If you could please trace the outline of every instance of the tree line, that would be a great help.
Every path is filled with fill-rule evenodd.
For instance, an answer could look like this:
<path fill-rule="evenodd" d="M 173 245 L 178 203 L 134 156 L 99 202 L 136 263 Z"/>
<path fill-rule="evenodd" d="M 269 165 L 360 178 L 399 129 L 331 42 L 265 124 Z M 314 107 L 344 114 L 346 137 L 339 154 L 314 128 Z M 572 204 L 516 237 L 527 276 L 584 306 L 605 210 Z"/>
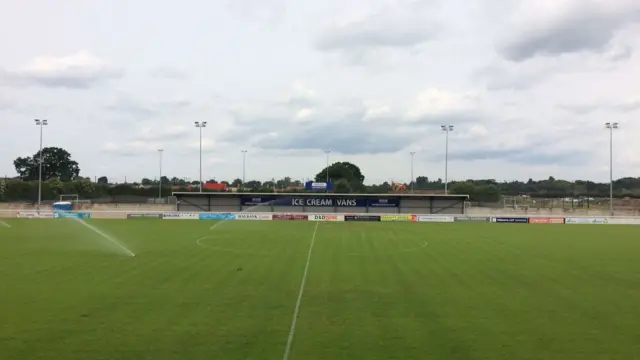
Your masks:
<path fill-rule="evenodd" d="M 138 182 L 122 184 L 112 184 L 107 176 L 91 179 L 80 176 L 80 167 L 66 150 L 59 148 L 44 148 L 42 156 L 43 160 L 43 175 L 42 196 L 43 200 L 58 200 L 62 194 L 76 194 L 82 199 L 101 199 L 131 197 L 155 198 L 159 196 L 159 181 L 146 178 Z M 491 179 L 456 181 L 449 182 L 448 189 L 451 194 L 469 194 L 472 201 L 489 202 L 498 202 L 505 196 L 520 196 L 524 195 L 534 198 L 603 198 L 609 196 L 609 184 L 584 180 L 568 181 L 550 177 L 544 180 L 537 180 L 502 182 Z M 321 170 L 312 178 L 316 181 L 325 181 L 327 176 L 334 185 L 334 193 L 393 193 L 392 184 L 388 182 L 372 185 L 365 185 L 365 177 L 357 165 L 347 162 L 336 162 Z M 40 152 L 31 157 L 15 159 L 14 164 L 18 178 L 0 180 L 0 201 L 34 201 L 37 197 Z M 265 181 L 251 180 L 244 183 L 238 178 L 228 181 L 218 181 L 243 192 L 253 193 L 262 192 L 303 192 L 303 182 L 289 177 Z M 640 178 L 620 178 L 612 183 L 614 196 L 620 198 L 640 198 Z M 162 176 L 162 196 L 168 196 L 174 191 L 199 191 L 199 181 L 190 181 L 177 177 Z M 419 192 L 443 193 L 445 185 L 441 178 L 431 179 L 426 176 L 418 176 L 413 183 L 404 184 L 408 192 Z M 214 178 L 207 183 L 218 183 Z"/>

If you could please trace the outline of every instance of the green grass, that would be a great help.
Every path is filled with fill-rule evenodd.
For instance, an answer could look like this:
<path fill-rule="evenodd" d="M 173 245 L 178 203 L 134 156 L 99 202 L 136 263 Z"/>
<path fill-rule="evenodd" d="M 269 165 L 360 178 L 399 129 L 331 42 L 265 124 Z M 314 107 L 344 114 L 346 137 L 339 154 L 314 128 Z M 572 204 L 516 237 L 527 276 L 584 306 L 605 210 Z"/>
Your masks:
<path fill-rule="evenodd" d="M 640 227 L 627 226 L 565 225 L 351 223 L 319 223 L 290 356 L 290 360 L 525 359 L 640 359 Z M 64 359 L 68 360 L 279 359 L 283 356 L 308 252 L 316 222 L 226 222 L 212 230 L 208 221 L 117 220 L 89 221 L 139 254 L 133 259 L 74 220 L 13 220 L 5 220 L 11 227 L 0 227 L 0 358 L 10 360 Z"/>

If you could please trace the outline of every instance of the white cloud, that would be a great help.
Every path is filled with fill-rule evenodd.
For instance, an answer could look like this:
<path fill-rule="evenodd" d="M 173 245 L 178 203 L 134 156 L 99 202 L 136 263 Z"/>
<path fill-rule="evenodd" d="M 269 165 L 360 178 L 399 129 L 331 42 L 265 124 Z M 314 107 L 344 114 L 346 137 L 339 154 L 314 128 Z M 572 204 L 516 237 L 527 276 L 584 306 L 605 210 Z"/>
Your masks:
<path fill-rule="evenodd" d="M 58 57 L 52 56 L 37 57 L 26 64 L 15 70 L 10 70 L 5 73 L 9 84 L 22 85 L 37 85 L 47 87 L 76 88 L 87 88 L 108 80 L 120 78 L 123 74 L 122 70 L 111 66 L 101 59 L 85 51 L 80 51 L 70 55 Z"/>

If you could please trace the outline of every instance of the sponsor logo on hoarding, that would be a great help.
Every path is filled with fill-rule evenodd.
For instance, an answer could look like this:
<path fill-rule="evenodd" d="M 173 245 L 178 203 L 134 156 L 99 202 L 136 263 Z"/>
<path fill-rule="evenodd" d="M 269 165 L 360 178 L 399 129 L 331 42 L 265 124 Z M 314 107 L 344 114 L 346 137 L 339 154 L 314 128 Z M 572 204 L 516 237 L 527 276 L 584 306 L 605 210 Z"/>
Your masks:
<path fill-rule="evenodd" d="M 411 215 L 382 215 L 380 221 L 385 221 L 385 222 L 389 221 L 406 222 L 404 221 L 409 222 L 413 220 L 413 216 Z"/>
<path fill-rule="evenodd" d="M 91 219 L 91 214 L 89 213 L 82 213 L 62 212 L 55 212 L 54 214 L 54 218 L 68 218 L 87 219 Z"/>
<path fill-rule="evenodd" d="M 565 223 L 565 219 L 563 218 L 529 218 L 529 223 L 532 224 L 563 224 Z"/>
<path fill-rule="evenodd" d="M 133 214 L 127 214 L 127 219 L 160 219 L 162 218 L 162 214 L 158 213 L 135 213 Z"/>
<path fill-rule="evenodd" d="M 607 224 L 609 219 L 605 218 L 595 218 L 583 217 L 581 218 L 566 218 L 565 220 L 565 224 Z"/>
<path fill-rule="evenodd" d="M 252 196 L 241 196 L 241 204 L 247 206 L 251 206 L 268 204 L 275 206 L 297 206 L 314 207 L 318 206 L 329 207 L 398 207 L 399 199 L 391 197 L 379 198 L 370 198 L 360 197 L 356 198 L 325 196 L 318 195 L 313 197 L 305 196 L 287 196 L 283 197 L 269 196 L 254 197 Z"/>
<path fill-rule="evenodd" d="M 162 216 L 163 219 L 185 219 L 198 220 L 200 217 L 198 213 L 163 213 Z"/>
<path fill-rule="evenodd" d="M 458 217 L 454 217 L 454 221 L 457 222 L 490 222 L 492 218 L 488 217 L 487 217 L 467 216 L 462 216 Z"/>
<path fill-rule="evenodd" d="M 238 213 L 240 214 L 235 214 L 236 221 L 237 220 L 272 220 L 272 215 L 270 214 L 256 214 Z"/>
<path fill-rule="evenodd" d="M 381 217 L 377 215 L 345 215 L 344 217 L 345 221 L 358 221 L 373 222 L 377 222 L 381 221 Z"/>
<path fill-rule="evenodd" d="M 420 222 L 454 222 L 455 218 L 452 216 L 430 216 L 421 215 L 417 216 L 417 221 Z"/>
<path fill-rule="evenodd" d="M 237 217 L 233 214 L 227 213 L 219 214 L 221 213 L 203 213 L 199 214 L 199 219 L 202 220 L 235 220 L 236 218 Z"/>
<path fill-rule="evenodd" d="M 343 221 L 344 219 L 345 218 L 341 215 L 330 215 L 320 214 L 316 214 L 314 215 L 309 215 L 309 220 L 312 221 Z"/>
<path fill-rule="evenodd" d="M 308 220 L 308 215 L 292 214 L 274 214 L 272 218 L 274 220 Z"/>
<path fill-rule="evenodd" d="M 43 212 L 36 211 L 32 212 L 19 212 L 17 215 L 18 218 L 27 218 L 42 219 L 47 218 L 51 219 L 55 217 L 54 216 L 53 212 Z"/>
<path fill-rule="evenodd" d="M 492 222 L 497 223 L 517 223 L 521 224 L 528 223 L 529 219 L 525 217 L 494 217 L 493 219 L 492 217 Z"/>
<path fill-rule="evenodd" d="M 627 225 L 640 225 L 640 219 L 638 218 L 608 218 L 608 224 Z"/>

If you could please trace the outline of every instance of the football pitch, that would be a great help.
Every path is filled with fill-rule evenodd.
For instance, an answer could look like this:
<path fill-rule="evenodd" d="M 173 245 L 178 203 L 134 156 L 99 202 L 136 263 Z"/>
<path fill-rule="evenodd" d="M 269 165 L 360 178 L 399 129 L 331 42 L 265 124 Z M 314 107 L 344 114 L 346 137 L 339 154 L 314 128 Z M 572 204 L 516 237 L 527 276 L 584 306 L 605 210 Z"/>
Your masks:
<path fill-rule="evenodd" d="M 343 223 L 291 221 L 246 221 L 88 220 L 90 224 L 135 253 L 135 258 L 76 220 L 44 220 L 4 219 L 7 226 L 0 226 L 0 358 L 10 360 L 63 359 L 67 360 L 280 359 L 300 360 L 517 359 L 571 360 L 576 359 L 640 359 L 640 226 L 590 225 L 534 225 L 471 223 Z"/>

